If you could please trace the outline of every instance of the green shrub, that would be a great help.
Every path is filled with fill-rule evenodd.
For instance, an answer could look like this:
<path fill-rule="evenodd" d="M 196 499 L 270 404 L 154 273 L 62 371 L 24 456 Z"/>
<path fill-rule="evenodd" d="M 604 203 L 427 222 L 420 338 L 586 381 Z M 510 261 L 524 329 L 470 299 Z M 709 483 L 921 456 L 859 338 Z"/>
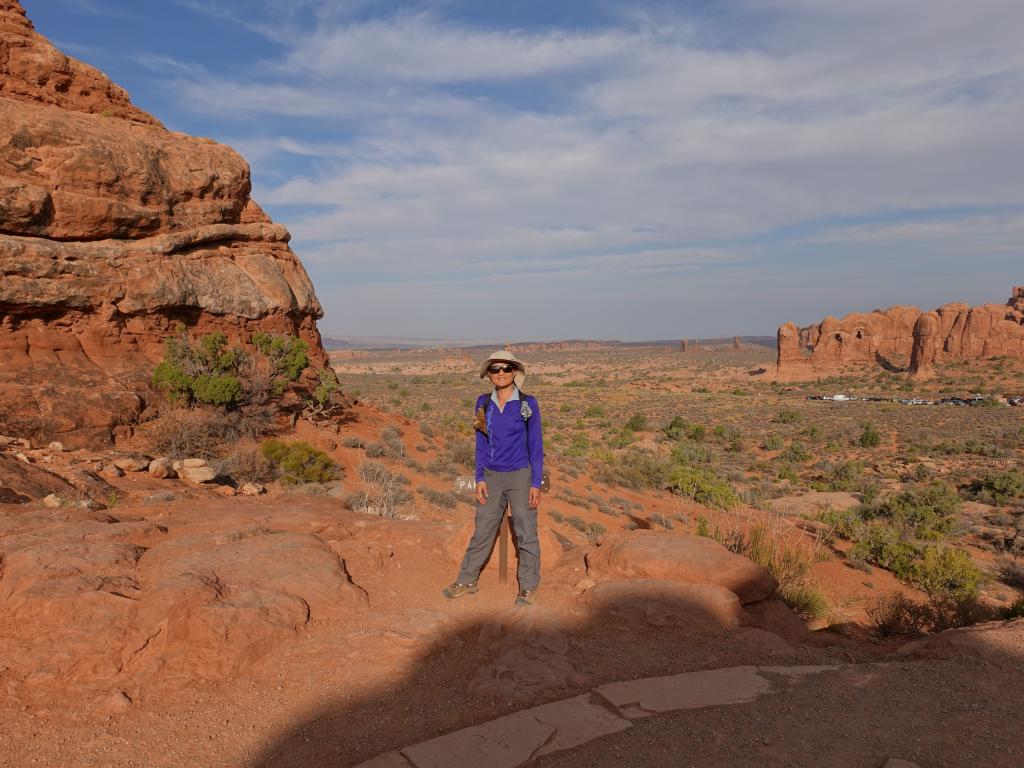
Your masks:
<path fill-rule="evenodd" d="M 558 511 L 553 510 L 548 513 L 549 515 L 555 522 L 560 523 L 564 522 L 564 517 L 562 513 Z"/>
<path fill-rule="evenodd" d="M 854 460 L 849 460 L 841 463 L 827 464 L 822 479 L 822 489 L 833 491 L 854 491 L 861 483 L 861 476 L 865 467 L 862 462 Z"/>
<path fill-rule="evenodd" d="M 631 432 L 646 431 L 648 427 L 646 416 L 640 413 L 634 413 L 624 426 L 624 430 L 627 430 Z"/>
<path fill-rule="evenodd" d="M 235 376 L 227 374 L 201 374 L 193 379 L 190 386 L 193 399 L 199 403 L 226 407 L 241 404 L 246 397 L 240 380 Z"/>
<path fill-rule="evenodd" d="M 780 465 L 776 476 L 778 480 L 785 480 L 794 484 L 799 483 L 799 476 L 795 469 L 789 464 Z"/>
<path fill-rule="evenodd" d="M 871 448 L 876 447 L 881 444 L 881 435 L 876 426 L 869 422 L 862 424 L 862 432 L 858 441 L 861 446 L 867 448 Z"/>
<path fill-rule="evenodd" d="M 672 440 L 678 441 L 683 439 L 690 424 L 683 417 L 676 416 L 662 430 L 667 437 Z"/>
<path fill-rule="evenodd" d="M 274 376 L 279 376 L 290 382 L 295 382 L 309 365 L 309 360 L 307 354 L 308 346 L 305 341 L 295 337 L 281 336 L 262 332 L 258 332 L 252 335 L 252 343 L 267 358 Z"/>
<path fill-rule="evenodd" d="M 281 474 L 282 483 L 286 485 L 329 482 L 337 478 L 338 468 L 334 461 L 325 453 L 302 441 L 288 443 L 274 438 L 264 442 L 260 449 L 262 454 L 276 464 Z"/>
<path fill-rule="evenodd" d="M 835 530 L 835 533 L 845 539 L 855 539 L 864 528 L 865 523 L 857 508 L 841 510 L 830 508 L 822 512 L 818 519 Z"/>
<path fill-rule="evenodd" d="M 155 368 L 151 380 L 152 387 L 163 392 L 170 401 L 186 404 L 199 403 L 231 408 L 247 403 L 261 404 L 283 393 L 285 383 L 297 380 L 308 364 L 305 342 L 296 338 L 257 333 L 251 338 L 254 345 L 261 355 L 255 359 L 239 348 L 229 348 L 226 335 L 219 332 L 204 335 L 194 342 L 189 339 L 185 326 L 179 325 L 176 336 L 164 340 L 164 360 Z"/>
<path fill-rule="evenodd" d="M 600 481 L 609 484 L 632 488 L 664 488 L 669 468 L 668 463 L 647 449 L 632 448 L 613 456 L 596 468 L 595 477 Z"/>
<path fill-rule="evenodd" d="M 1002 505 L 1013 499 L 1024 498 L 1024 472 L 1015 469 L 1011 469 L 1003 472 L 986 474 L 982 479 L 971 482 L 968 488 L 969 492 L 976 497 L 991 499 L 995 504 Z"/>
<path fill-rule="evenodd" d="M 877 506 L 870 508 L 868 515 L 887 518 L 911 531 L 914 536 L 921 539 L 938 539 L 952 531 L 956 525 L 955 515 L 961 510 L 962 501 L 953 488 L 940 482 L 903 491 Z"/>
<path fill-rule="evenodd" d="M 785 463 L 794 464 L 808 461 L 811 457 L 810 454 L 800 441 L 794 441 L 787 449 L 780 454 L 778 458 Z"/>
<path fill-rule="evenodd" d="M 781 410 L 773 420 L 779 423 L 789 424 L 798 422 L 800 419 L 800 415 L 796 410 Z"/>
<path fill-rule="evenodd" d="M 856 542 L 849 555 L 852 560 L 872 563 L 888 570 L 902 580 L 911 580 L 911 566 L 917 554 L 917 549 L 914 544 L 904 538 L 899 530 L 882 521 L 871 521 L 856 534 Z"/>
<path fill-rule="evenodd" d="M 821 439 L 824 431 L 817 425 L 810 425 L 801 431 L 801 435 L 812 441 L 817 441 Z"/>
<path fill-rule="evenodd" d="M 730 484 L 709 468 L 681 465 L 672 470 L 668 478 L 668 488 L 674 492 L 706 506 L 724 509 L 731 509 L 739 502 Z"/>
<path fill-rule="evenodd" d="M 817 620 L 825 618 L 829 612 L 829 602 L 823 590 L 818 584 L 808 581 L 779 586 L 779 597 L 794 611 L 809 620 Z"/>
<path fill-rule="evenodd" d="M 979 569 L 974 565 L 968 553 L 960 548 L 928 546 L 924 549 L 919 560 L 914 563 L 911 575 L 911 581 L 930 595 L 940 595 L 959 603 L 974 598 L 978 592 L 978 586 L 981 576 Z"/>
<path fill-rule="evenodd" d="M 582 433 L 577 433 L 572 439 L 569 446 L 565 451 L 565 455 L 576 457 L 584 457 L 587 453 L 590 443 L 586 435 Z"/>
<path fill-rule="evenodd" d="M 781 449 L 783 445 L 783 441 L 781 437 L 774 434 L 772 434 L 765 437 L 762 441 L 760 447 L 764 450 L 772 451 Z"/>
<path fill-rule="evenodd" d="M 187 404 L 193 399 L 191 386 L 194 380 L 185 374 L 178 365 L 169 360 L 165 359 L 154 370 L 151 382 L 153 388 L 163 392 L 166 398 L 171 402 Z"/>
<path fill-rule="evenodd" d="M 605 409 L 599 405 L 590 405 L 584 412 L 584 417 L 595 418 L 601 418 L 605 416 Z"/>
<path fill-rule="evenodd" d="M 599 522 L 594 521 L 588 524 L 587 529 L 587 536 L 592 541 L 596 541 L 607 532 L 606 528 Z"/>
<path fill-rule="evenodd" d="M 671 454 L 672 461 L 679 464 L 695 465 L 710 464 L 712 460 L 712 453 L 709 447 L 702 445 L 694 445 L 684 444 L 675 447 Z"/>

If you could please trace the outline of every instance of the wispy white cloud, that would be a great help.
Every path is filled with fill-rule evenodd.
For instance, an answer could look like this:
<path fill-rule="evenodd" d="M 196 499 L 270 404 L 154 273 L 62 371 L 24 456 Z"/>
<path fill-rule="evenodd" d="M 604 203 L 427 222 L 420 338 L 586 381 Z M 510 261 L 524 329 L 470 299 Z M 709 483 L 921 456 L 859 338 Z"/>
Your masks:
<path fill-rule="evenodd" d="M 291 52 L 283 66 L 291 72 L 359 80 L 449 83 L 515 79 L 563 71 L 597 63 L 622 54 L 643 40 L 621 32 L 576 33 L 561 31 L 530 33 L 514 30 L 481 30 L 439 21 L 428 14 L 405 14 L 322 30 Z"/>
<path fill-rule="evenodd" d="M 910 242 L 952 258 L 975 238 L 987 254 L 1006 254 L 1020 239 L 1019 222 L 1003 216 L 946 217 L 941 211 L 1024 206 L 1024 154 L 1019 152 L 1019 127 L 1024 121 L 1024 49 L 1016 38 L 1024 23 L 1024 4 L 1006 0 L 928 1 L 738 0 L 723 6 L 736 17 L 766 20 L 762 28 L 715 30 L 707 19 L 636 7 L 601 29 L 500 29 L 448 18 L 436 10 L 366 16 L 366 4 L 298 5 L 280 16 L 282 56 L 265 61 L 245 82 L 181 72 L 171 82 L 185 104 L 202 114 L 267 117 L 274 129 L 240 132 L 233 142 L 259 164 L 257 195 L 269 207 L 286 211 L 295 244 L 317 277 L 332 285 L 333 271 L 407 281 L 470 280 L 525 275 L 590 285 L 594 318 L 602 312 L 597 284 L 614 274 L 622 287 L 656 276 L 711 288 L 724 270 L 801 275 L 792 263 L 801 248 L 836 249 L 832 275 L 855 248 L 898 251 Z M 858 219 L 898 210 L 936 212 L 936 220 L 828 227 L 830 218 Z M 785 230 L 824 219 L 813 235 L 786 235 Z M 356 289 L 329 288 L 340 302 L 353 302 Z M 672 304 L 671 291 L 657 291 L 658 300 Z M 698 334 L 724 330 L 710 321 Z M 666 306 L 648 313 L 654 319 L 672 311 Z"/>

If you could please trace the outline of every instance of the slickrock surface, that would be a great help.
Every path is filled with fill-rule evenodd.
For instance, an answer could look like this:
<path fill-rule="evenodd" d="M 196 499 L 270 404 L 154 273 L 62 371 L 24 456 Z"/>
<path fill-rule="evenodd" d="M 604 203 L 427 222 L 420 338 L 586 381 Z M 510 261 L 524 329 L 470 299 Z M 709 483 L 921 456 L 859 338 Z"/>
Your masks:
<path fill-rule="evenodd" d="M 288 247 L 288 230 L 271 222 L 250 196 L 251 183 L 248 163 L 229 147 L 164 129 L 158 121 L 130 104 L 127 94 L 95 69 L 65 56 L 34 31 L 16 0 L 0 0 L 0 275 L 0 403 L 18 403 L 18 412 L 0 411 L 0 427 L 17 419 L 22 429 L 40 426 L 70 447 L 108 443 L 114 426 L 128 422 L 143 409 L 149 375 L 161 356 L 163 340 L 182 322 L 196 335 L 218 331 L 245 345 L 256 331 L 296 334 L 307 341 L 317 366 L 327 364 L 315 322 L 323 313 L 302 265 Z"/>
<path fill-rule="evenodd" d="M 976 359 L 1000 356 L 1024 357 L 1024 287 L 1015 287 L 1007 304 L 987 304 L 974 308 L 960 303 L 948 304 L 929 312 L 923 312 L 915 307 L 895 306 L 883 311 L 850 314 L 839 320 L 830 316 L 818 324 L 801 329 L 791 322 L 780 326 L 777 332 L 777 369 L 780 374 L 837 370 L 851 364 L 879 365 L 891 370 L 906 368 L 917 377 L 927 376 L 933 364 L 946 359 Z"/>
<path fill-rule="evenodd" d="M 587 557 L 588 573 L 595 578 L 608 579 L 648 579 L 674 581 L 690 584 L 708 584 L 722 587 L 736 595 L 743 604 L 767 599 L 777 587 L 776 579 L 764 568 L 743 557 L 734 554 L 721 545 L 707 538 L 695 536 L 663 537 L 654 531 L 634 531 L 627 534 L 613 534 Z M 709 612 L 711 616 L 721 615 L 716 600 Z"/>

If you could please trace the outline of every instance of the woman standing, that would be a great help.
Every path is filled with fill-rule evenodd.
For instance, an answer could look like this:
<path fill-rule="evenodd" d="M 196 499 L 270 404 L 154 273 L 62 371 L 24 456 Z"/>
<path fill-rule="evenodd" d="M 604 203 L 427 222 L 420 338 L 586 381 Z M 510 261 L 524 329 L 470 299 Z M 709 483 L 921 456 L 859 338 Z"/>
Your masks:
<path fill-rule="evenodd" d="M 519 592 L 514 605 L 526 606 L 534 604 L 540 577 L 540 551 L 537 527 L 537 508 L 539 504 L 544 460 L 540 410 L 536 398 L 522 393 L 520 388 L 525 378 L 525 366 L 509 351 L 501 350 L 490 355 L 480 368 L 480 378 L 488 377 L 494 390 L 477 398 L 475 411 L 476 445 L 476 493 L 477 507 L 474 533 L 467 548 L 457 580 L 442 592 L 447 598 L 454 598 L 477 592 L 479 574 L 492 549 L 504 511 L 507 505 L 518 545 L 518 574 Z"/>

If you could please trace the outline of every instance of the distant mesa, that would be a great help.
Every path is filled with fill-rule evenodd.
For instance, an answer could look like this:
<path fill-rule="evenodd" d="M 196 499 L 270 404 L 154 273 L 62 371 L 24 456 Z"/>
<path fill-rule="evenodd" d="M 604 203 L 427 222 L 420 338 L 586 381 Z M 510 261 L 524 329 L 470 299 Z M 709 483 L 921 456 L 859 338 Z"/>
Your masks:
<path fill-rule="evenodd" d="M 515 353 L 526 354 L 553 352 L 563 352 L 592 351 L 604 348 L 607 344 L 599 341 L 577 340 L 569 340 L 568 341 L 540 342 L 506 344 L 504 348 Z"/>
<path fill-rule="evenodd" d="M 114 426 L 132 421 L 143 409 L 150 372 L 162 355 L 162 341 L 182 322 L 196 335 L 219 331 L 244 346 L 256 331 L 298 335 L 309 343 L 311 359 L 319 366 L 328 364 L 315 321 L 323 315 L 307 273 L 288 246 L 288 230 L 272 222 L 251 198 L 250 170 L 244 159 L 228 146 L 166 130 L 156 119 L 131 104 L 127 93 L 96 69 L 64 55 L 36 31 L 16 0 L 0 0 L 0 275 L 0 403 L 17 404 L 23 416 L 44 420 L 69 447 L 109 443 Z"/>
<path fill-rule="evenodd" d="M 857 364 L 877 365 L 892 371 L 905 371 L 918 378 L 928 378 L 935 364 L 945 360 L 978 359 L 1005 356 L 1024 358 L 1024 287 L 1014 287 L 1010 299 L 1004 304 L 987 304 L 974 308 L 961 303 L 947 304 L 927 313 L 910 306 L 895 306 L 883 311 L 850 314 L 840 320 L 830 316 L 818 324 L 801 328 L 790 322 L 780 326 L 777 333 L 777 371 L 783 375 L 826 372 Z"/>

